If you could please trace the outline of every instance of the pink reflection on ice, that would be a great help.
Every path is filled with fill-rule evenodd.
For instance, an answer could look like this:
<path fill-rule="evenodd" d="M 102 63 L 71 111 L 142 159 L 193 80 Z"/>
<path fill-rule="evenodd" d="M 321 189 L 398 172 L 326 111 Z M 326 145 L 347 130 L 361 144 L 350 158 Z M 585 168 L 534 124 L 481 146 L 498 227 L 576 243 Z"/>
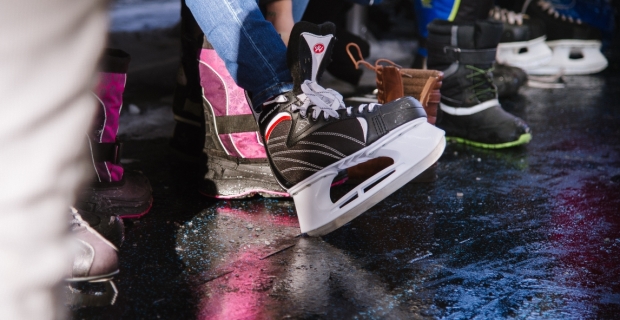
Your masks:
<path fill-rule="evenodd" d="M 226 202 L 216 209 L 217 214 L 231 217 L 260 225 L 261 224 L 269 224 L 275 227 L 292 227 L 299 228 L 299 223 L 296 215 L 292 215 L 283 212 L 279 213 L 264 207 L 261 203 L 253 204 L 245 208 L 240 208 L 232 205 L 235 202 Z M 282 208 L 282 211 L 289 209 L 287 208 Z"/>
<path fill-rule="evenodd" d="M 208 293 L 199 304 L 198 319 L 227 319 L 270 319 L 267 309 L 263 307 L 263 302 L 266 298 L 268 293 L 273 285 L 274 277 L 268 273 L 272 259 L 260 260 L 260 255 L 255 251 L 246 251 L 240 253 L 232 262 L 220 269 L 234 271 L 213 281 L 208 283 L 206 290 Z"/>

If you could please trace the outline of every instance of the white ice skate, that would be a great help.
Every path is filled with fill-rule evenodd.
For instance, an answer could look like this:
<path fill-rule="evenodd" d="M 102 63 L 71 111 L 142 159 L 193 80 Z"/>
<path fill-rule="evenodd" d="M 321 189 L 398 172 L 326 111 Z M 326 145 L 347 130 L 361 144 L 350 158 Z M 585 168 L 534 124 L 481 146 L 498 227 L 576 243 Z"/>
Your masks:
<path fill-rule="evenodd" d="M 553 51 L 553 55 L 550 61 L 545 65 L 533 68 L 527 68 L 526 70 L 529 74 L 536 75 L 552 75 L 561 73 L 565 75 L 582 75 L 596 73 L 605 69 L 609 63 L 600 50 L 601 46 L 601 42 L 597 40 L 556 40 L 554 41 L 548 41 L 547 44 Z"/>
<path fill-rule="evenodd" d="M 494 7 L 490 13 L 490 18 L 504 23 L 504 30 L 497 48 L 497 53 L 496 58 L 498 63 L 509 65 L 525 69 L 535 68 L 548 63 L 552 57 L 552 53 L 550 48 L 545 43 L 546 38 L 542 21 L 530 19 L 528 15 L 507 10 L 499 7 Z"/>
<path fill-rule="evenodd" d="M 548 64 L 552 58 L 552 52 L 548 45 L 544 42 L 547 37 L 543 36 L 532 40 L 517 42 L 499 43 L 497 51 L 497 62 L 521 68 L 527 71 L 527 70 L 539 67 Z"/>
<path fill-rule="evenodd" d="M 545 65 L 533 68 L 525 68 L 528 73 L 534 75 L 579 75 L 595 73 L 604 70 L 608 64 L 607 60 L 600 51 L 601 45 L 601 35 L 600 31 L 584 23 L 580 20 L 563 14 L 554 9 L 553 3 L 543 0 L 534 1 L 528 0 L 524 5 L 524 10 L 529 16 L 537 18 L 544 22 L 547 38 L 546 44 L 550 47 L 553 52 L 551 60 Z"/>

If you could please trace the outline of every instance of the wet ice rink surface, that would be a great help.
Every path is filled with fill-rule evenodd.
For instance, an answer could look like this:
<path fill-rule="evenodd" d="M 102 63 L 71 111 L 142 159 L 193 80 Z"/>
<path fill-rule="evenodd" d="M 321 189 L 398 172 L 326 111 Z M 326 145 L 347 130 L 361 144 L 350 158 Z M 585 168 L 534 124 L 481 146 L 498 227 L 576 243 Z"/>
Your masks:
<path fill-rule="evenodd" d="M 133 104 L 141 109 L 139 114 L 124 113 L 121 118 L 121 134 L 125 139 L 123 164 L 129 169 L 142 170 L 153 184 L 155 202 L 151 212 L 140 220 L 126 222 L 126 239 L 120 251 L 120 275 L 115 278 L 120 294 L 114 306 L 73 310 L 74 319 L 280 319 L 284 318 L 303 319 L 530 318 L 578 319 L 617 318 L 620 313 L 620 79 L 618 59 L 610 61 L 610 69 L 599 75 L 567 78 L 567 89 L 522 89 L 518 97 L 502 101 L 504 108 L 527 121 L 533 132 L 533 141 L 525 147 L 496 151 L 449 144 L 438 164 L 438 181 L 425 184 L 410 183 L 349 224 L 322 238 L 300 237 L 293 201 L 256 199 L 240 201 L 214 201 L 197 194 L 199 164 L 186 161 L 167 146 L 174 123 L 170 109 L 179 54 L 176 33 L 170 30 L 146 34 L 115 34 L 110 43 L 132 54 L 125 105 Z M 399 61 L 404 56 L 393 47 L 411 47 L 407 42 L 380 42 L 380 53 Z"/>

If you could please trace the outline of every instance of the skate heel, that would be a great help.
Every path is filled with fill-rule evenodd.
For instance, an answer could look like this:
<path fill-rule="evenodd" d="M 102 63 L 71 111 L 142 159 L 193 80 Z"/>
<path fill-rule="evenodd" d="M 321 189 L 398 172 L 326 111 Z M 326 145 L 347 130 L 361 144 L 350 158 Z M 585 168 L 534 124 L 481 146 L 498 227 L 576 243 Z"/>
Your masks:
<path fill-rule="evenodd" d="M 545 42 L 546 37 L 543 36 L 529 41 L 516 42 L 500 43 L 498 45 L 496 58 L 498 63 L 510 65 L 525 69 L 540 67 L 550 62 L 553 55 L 551 50 Z"/>
<path fill-rule="evenodd" d="M 318 236 L 326 234 L 340 227 L 358 216 L 413 179 L 438 160 L 445 147 L 444 131 L 426 122 L 426 118 L 420 118 L 395 130 L 370 146 L 316 173 L 288 190 L 294 200 L 296 207 L 302 233 L 306 233 L 311 236 Z M 338 171 L 378 157 L 389 157 L 393 159 L 394 163 L 366 180 L 335 202 L 330 201 L 330 186 Z"/>
<path fill-rule="evenodd" d="M 590 74 L 602 71 L 607 67 L 608 61 L 603 55 L 600 50 L 601 46 L 601 42 L 596 40 L 558 40 L 556 41 L 548 41 L 547 44 L 552 50 L 553 54 L 552 58 L 548 64 L 540 67 L 526 70 L 529 74 L 538 75 L 549 75 L 561 73 L 565 75 L 577 75 Z"/>

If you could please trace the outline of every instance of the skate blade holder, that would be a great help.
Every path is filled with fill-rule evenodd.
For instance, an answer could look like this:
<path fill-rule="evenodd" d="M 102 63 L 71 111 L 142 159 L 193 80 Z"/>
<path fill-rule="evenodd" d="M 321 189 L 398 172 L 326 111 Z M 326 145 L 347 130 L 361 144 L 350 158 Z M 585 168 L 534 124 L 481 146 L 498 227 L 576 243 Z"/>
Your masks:
<path fill-rule="evenodd" d="M 394 192 L 417 176 L 437 161 L 443 152 L 446 143 L 443 130 L 427 123 L 426 118 L 420 118 L 395 130 L 374 143 L 368 148 L 360 150 L 350 157 L 337 162 L 299 183 L 288 191 L 294 199 L 301 230 L 310 236 L 319 236 L 327 234 L 347 223 L 355 218 Z M 339 171 L 378 157 L 388 157 L 394 160 L 393 164 L 361 183 L 339 199 L 333 203 L 330 198 L 330 187 L 333 180 Z"/>
<path fill-rule="evenodd" d="M 565 88 L 566 83 L 563 77 L 563 69 L 561 69 L 559 74 L 555 75 L 547 76 L 542 76 L 528 75 L 528 81 L 527 83 L 528 87 L 548 89 L 558 89 Z"/>
<path fill-rule="evenodd" d="M 553 54 L 552 58 L 548 64 L 536 68 L 526 69 L 527 73 L 533 75 L 556 75 L 561 72 L 565 75 L 583 75 L 595 73 L 604 70 L 609 63 L 600 50 L 601 46 L 601 42 L 596 40 L 557 40 L 555 41 L 547 41 L 546 43 L 552 50 Z"/>
<path fill-rule="evenodd" d="M 109 306 L 114 304 L 118 296 L 118 290 L 111 278 L 102 278 L 104 279 L 99 279 L 82 283 L 80 289 L 71 286 L 79 283 L 77 282 L 69 282 L 66 287 L 67 288 L 65 304 L 74 308 Z M 99 290 L 93 291 L 83 287 L 91 285 L 99 285 Z"/>
<path fill-rule="evenodd" d="M 551 61 L 553 55 L 552 51 L 545 42 L 547 36 L 543 36 L 529 41 L 503 43 L 499 43 L 497 49 L 497 54 L 496 58 L 498 63 L 510 65 L 524 69 L 540 67 L 541 66 L 547 64 Z"/>

